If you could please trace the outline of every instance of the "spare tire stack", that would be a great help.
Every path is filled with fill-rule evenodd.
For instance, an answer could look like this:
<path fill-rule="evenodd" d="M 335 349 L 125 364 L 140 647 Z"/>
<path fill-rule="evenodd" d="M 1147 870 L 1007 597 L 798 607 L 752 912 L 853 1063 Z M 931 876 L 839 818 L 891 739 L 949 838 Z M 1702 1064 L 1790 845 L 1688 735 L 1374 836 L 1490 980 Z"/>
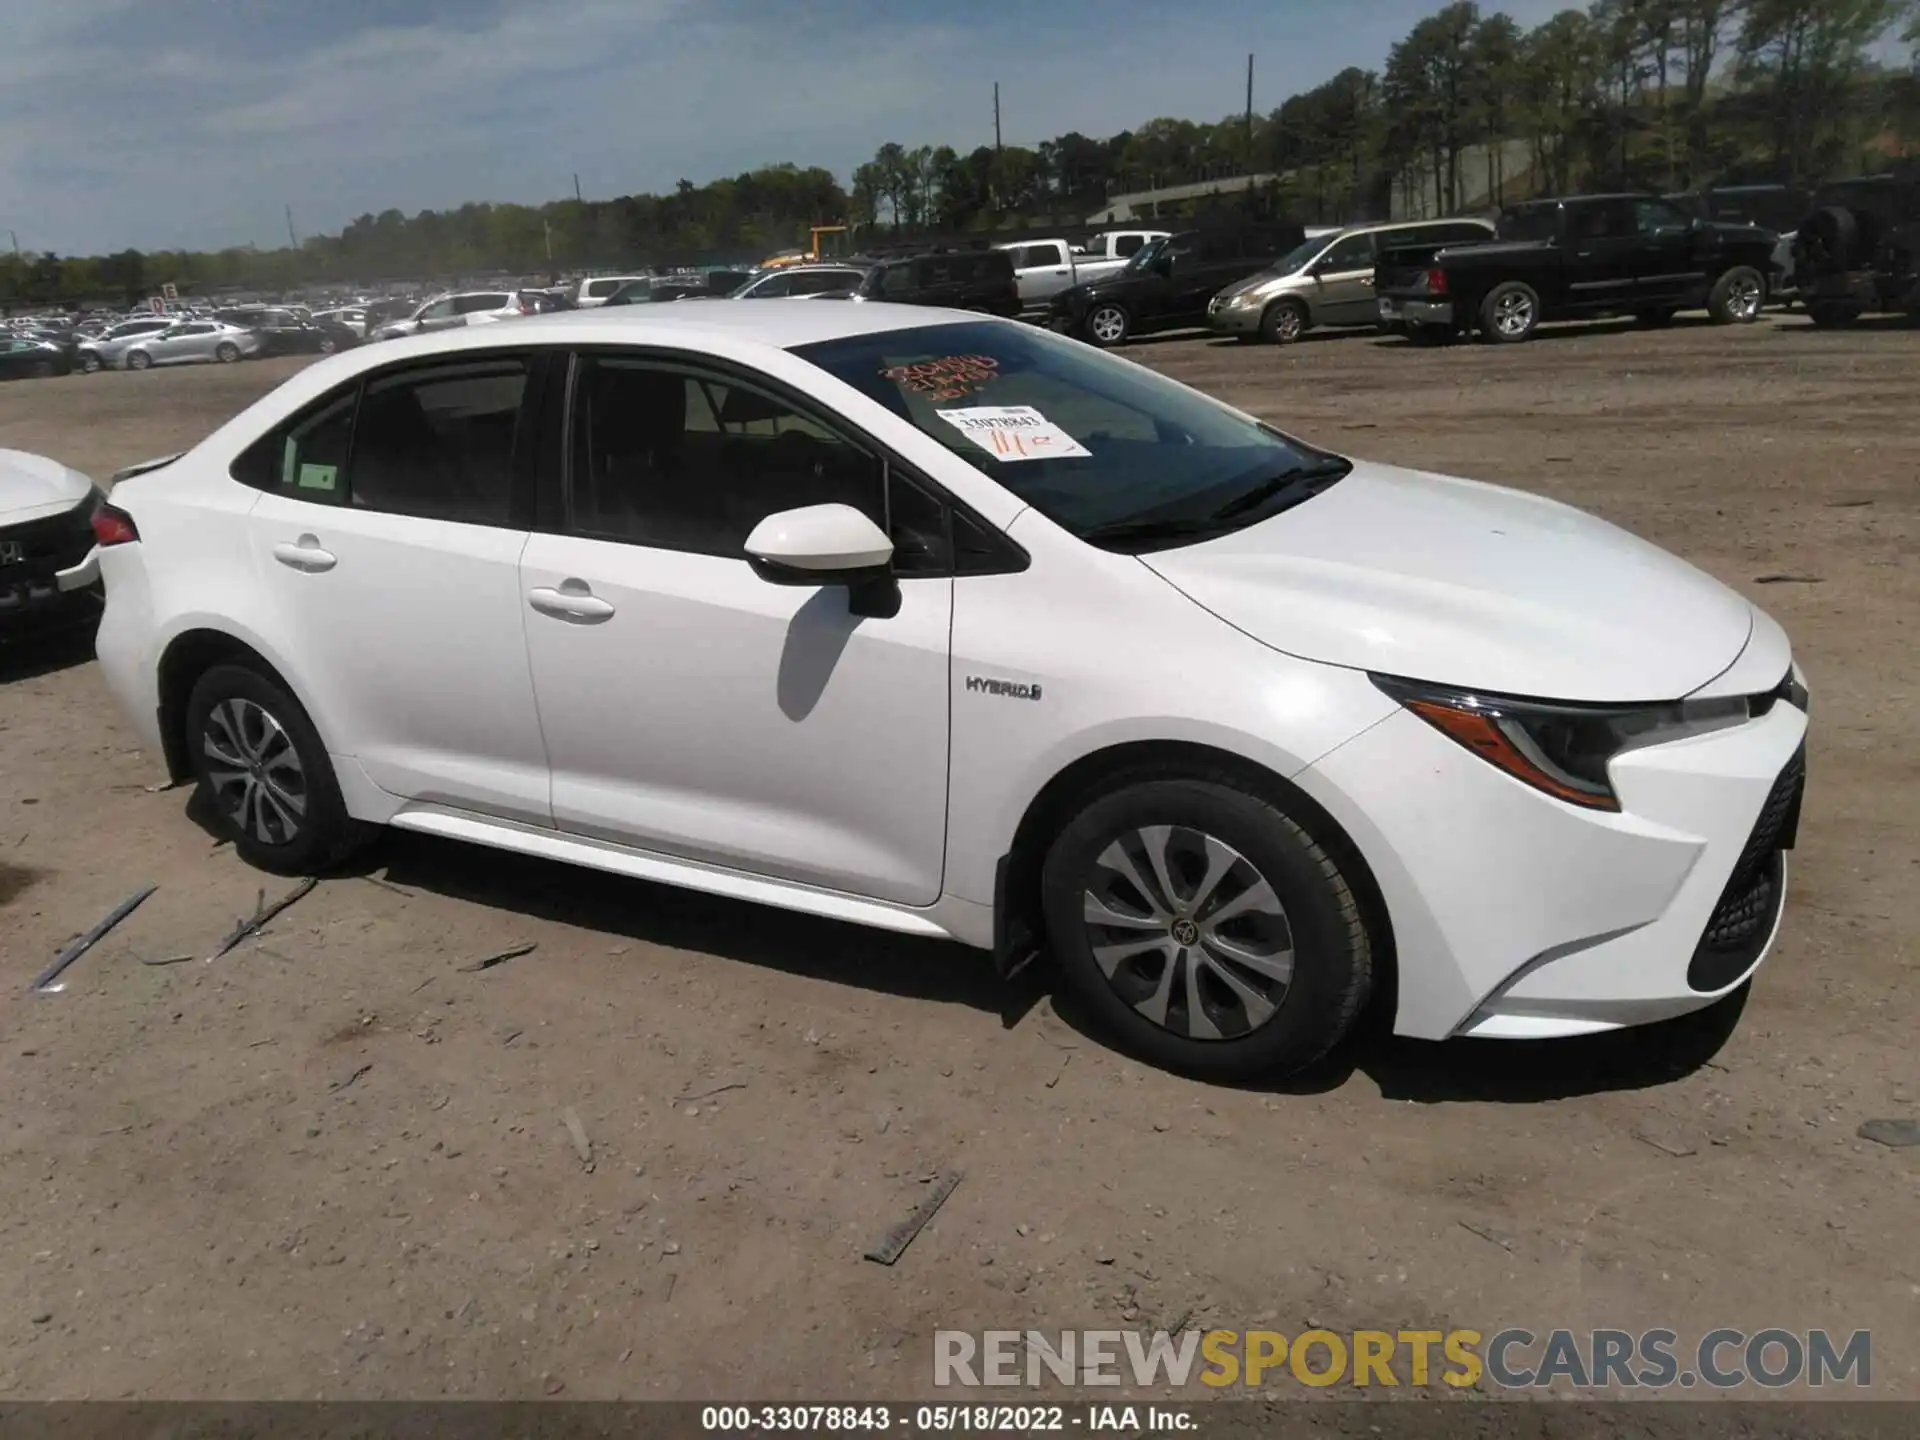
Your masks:
<path fill-rule="evenodd" d="M 1870 264 L 1874 252 L 1878 222 L 1872 214 L 1836 204 L 1819 209 L 1800 224 L 1793 244 L 1796 282 L 1807 300 L 1809 314 L 1817 325 L 1843 325 L 1858 319 L 1863 307 L 1858 301 L 1846 298 L 1819 298 L 1820 281 L 1837 279 Z"/>

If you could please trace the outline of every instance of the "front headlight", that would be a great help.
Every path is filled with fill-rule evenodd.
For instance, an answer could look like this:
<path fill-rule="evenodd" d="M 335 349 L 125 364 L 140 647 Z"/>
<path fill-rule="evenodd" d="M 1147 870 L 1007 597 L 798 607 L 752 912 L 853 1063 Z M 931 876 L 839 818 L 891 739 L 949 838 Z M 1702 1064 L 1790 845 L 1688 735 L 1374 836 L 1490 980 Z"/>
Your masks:
<path fill-rule="evenodd" d="M 1556 798 L 1587 808 L 1617 812 L 1621 807 L 1607 773 L 1611 760 L 1629 750 L 1669 742 L 1743 723 L 1755 713 L 1756 701 L 1770 703 L 1773 697 L 1734 696 L 1642 706 L 1618 706 L 1554 703 L 1472 692 L 1373 674 L 1372 683 L 1423 720 L 1515 778 Z"/>
<path fill-rule="evenodd" d="M 1231 308 L 1253 308 L 1262 304 L 1265 297 L 1260 290 L 1255 289 L 1238 293 L 1229 299 L 1228 304 Z"/>

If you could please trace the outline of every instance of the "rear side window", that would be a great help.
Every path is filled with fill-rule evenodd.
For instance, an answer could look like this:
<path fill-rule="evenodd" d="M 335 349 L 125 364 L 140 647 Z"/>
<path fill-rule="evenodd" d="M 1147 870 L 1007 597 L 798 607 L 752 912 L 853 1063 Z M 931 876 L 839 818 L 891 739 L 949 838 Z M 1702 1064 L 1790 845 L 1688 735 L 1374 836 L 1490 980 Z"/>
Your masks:
<path fill-rule="evenodd" d="M 517 356 L 393 373 L 325 401 L 264 437 L 235 460 L 232 473 L 242 483 L 300 500 L 461 523 L 503 526 L 512 524 L 514 457 L 529 366 Z"/>
<path fill-rule="evenodd" d="M 1501 217 L 1498 227 L 1499 238 L 1517 241 L 1539 241 L 1555 239 L 1557 231 L 1557 213 L 1555 207 L 1536 207 L 1509 211 Z"/>
<path fill-rule="evenodd" d="M 1137 234 L 1120 235 L 1113 243 L 1112 253 L 1119 258 L 1129 258 L 1145 244 L 1145 236 Z"/>
<path fill-rule="evenodd" d="M 510 297 L 503 293 L 485 293 L 455 297 L 454 305 L 454 313 L 463 314 L 501 309 L 507 306 Z"/>
<path fill-rule="evenodd" d="M 610 295 L 618 289 L 622 282 L 618 280 L 598 280 L 587 283 L 586 294 L 591 298 L 598 298 Z"/>

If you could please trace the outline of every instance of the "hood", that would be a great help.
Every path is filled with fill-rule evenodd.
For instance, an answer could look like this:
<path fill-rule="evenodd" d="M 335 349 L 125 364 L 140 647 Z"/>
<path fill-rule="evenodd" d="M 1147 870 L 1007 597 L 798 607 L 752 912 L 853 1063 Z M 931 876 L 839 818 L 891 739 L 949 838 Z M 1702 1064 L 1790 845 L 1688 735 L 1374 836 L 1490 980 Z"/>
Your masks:
<path fill-rule="evenodd" d="M 0 450 L 0 524 L 14 524 L 42 518 L 70 510 L 87 499 L 94 487 L 89 477 L 47 457 L 14 450 Z"/>
<path fill-rule="evenodd" d="M 1683 561 L 1598 518 L 1551 500 L 1476 482 L 1362 463 L 1346 478 L 1302 505 L 1241 531 L 1193 546 L 1142 555 L 1142 561 L 1202 607 L 1275 649 L 1314 661 L 1498 693 L 1581 703 L 1679 699 L 1715 678 L 1741 654 L 1753 627 L 1753 609 L 1742 597 Z"/>

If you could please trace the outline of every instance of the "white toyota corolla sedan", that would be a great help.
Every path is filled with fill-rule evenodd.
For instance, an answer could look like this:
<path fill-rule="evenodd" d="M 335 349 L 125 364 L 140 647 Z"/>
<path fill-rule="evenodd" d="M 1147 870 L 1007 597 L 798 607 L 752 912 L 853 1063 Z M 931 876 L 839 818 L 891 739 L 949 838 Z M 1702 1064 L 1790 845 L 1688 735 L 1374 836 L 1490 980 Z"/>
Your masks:
<path fill-rule="evenodd" d="M 1160 1064 L 1225 1078 L 1275 1074 L 1322 1056 L 1389 979 L 1401 1035 L 1536 1038 L 1590 1033 L 1698 1010 L 1746 982 L 1776 934 L 1803 783 L 1806 691 L 1780 626 L 1704 573 L 1606 523 L 1529 493 L 1340 458 L 1136 365 L 1028 326 L 924 308 L 772 303 L 606 310 L 402 340 L 315 363 L 184 455 L 120 482 L 94 520 L 108 602 L 97 646 L 111 689 L 177 779 L 194 778 L 247 861 L 276 873 L 316 872 L 384 824 L 990 950 L 1009 968 L 1043 948 L 1119 1041 Z"/>

